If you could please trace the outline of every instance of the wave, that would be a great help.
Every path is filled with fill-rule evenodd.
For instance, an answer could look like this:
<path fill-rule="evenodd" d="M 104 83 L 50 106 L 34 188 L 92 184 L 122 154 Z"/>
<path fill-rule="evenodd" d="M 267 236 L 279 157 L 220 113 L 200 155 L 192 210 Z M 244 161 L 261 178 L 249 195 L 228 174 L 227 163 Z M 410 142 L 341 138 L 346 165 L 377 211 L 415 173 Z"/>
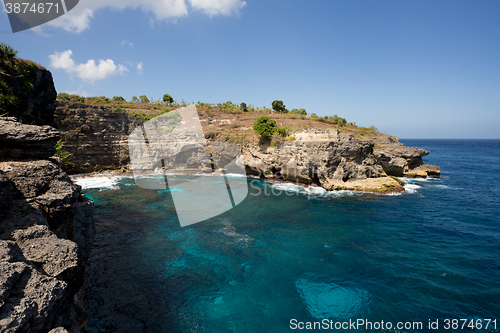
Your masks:
<path fill-rule="evenodd" d="M 405 184 L 404 187 L 406 192 L 411 194 L 416 193 L 417 189 L 421 188 L 421 186 L 414 184 Z"/>
<path fill-rule="evenodd" d="M 426 178 L 417 178 L 399 177 L 399 179 L 400 179 L 406 183 L 421 182 L 433 182 L 440 181 L 440 178 L 432 177 L 427 176 Z"/>
<path fill-rule="evenodd" d="M 281 191 L 285 191 L 300 194 L 309 196 L 322 197 L 340 197 L 353 196 L 359 193 L 355 191 L 346 190 L 334 191 L 328 191 L 321 187 L 313 186 L 300 185 L 292 183 L 278 183 L 271 180 L 267 180 L 266 183 L 270 185 L 273 189 Z"/>
<path fill-rule="evenodd" d="M 72 177 L 73 182 L 82 187 L 82 189 L 99 189 L 104 190 L 109 189 L 114 190 L 119 188 L 118 184 L 119 180 L 126 177 L 121 176 L 99 175 L 91 176 Z"/>

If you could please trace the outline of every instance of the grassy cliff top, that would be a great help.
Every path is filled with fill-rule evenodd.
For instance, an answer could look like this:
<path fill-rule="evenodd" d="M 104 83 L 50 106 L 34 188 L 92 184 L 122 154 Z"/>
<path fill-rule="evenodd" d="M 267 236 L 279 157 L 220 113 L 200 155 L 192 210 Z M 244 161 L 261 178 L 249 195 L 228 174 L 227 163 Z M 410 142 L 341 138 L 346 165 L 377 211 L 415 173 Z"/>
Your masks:
<path fill-rule="evenodd" d="M 356 139 L 378 141 L 389 136 L 379 132 L 376 127 L 361 127 L 352 122 L 347 122 L 345 118 L 334 116 L 319 117 L 314 114 L 306 114 L 304 109 L 281 112 L 274 111 L 269 108 L 260 108 L 249 105 L 248 107 L 230 102 L 214 104 L 198 102 L 196 106 L 205 136 L 211 140 L 233 142 L 239 144 L 255 144 L 259 141 L 260 137 L 252 128 L 254 121 L 261 116 L 267 116 L 276 121 L 276 125 L 283 129 L 280 136 L 273 136 L 272 141 L 277 142 L 295 139 L 294 133 L 308 128 L 334 128 L 339 130 L 343 133 L 353 134 Z M 188 105 L 184 100 L 181 104 L 174 102 L 170 104 L 160 102 L 139 101 L 133 102 L 127 102 L 122 97 L 107 98 L 103 96 L 99 97 L 83 97 L 75 95 L 63 94 L 58 94 L 58 100 L 82 103 L 94 106 L 103 106 L 111 109 L 115 109 L 125 112 L 130 116 L 146 121 L 162 114 Z"/>

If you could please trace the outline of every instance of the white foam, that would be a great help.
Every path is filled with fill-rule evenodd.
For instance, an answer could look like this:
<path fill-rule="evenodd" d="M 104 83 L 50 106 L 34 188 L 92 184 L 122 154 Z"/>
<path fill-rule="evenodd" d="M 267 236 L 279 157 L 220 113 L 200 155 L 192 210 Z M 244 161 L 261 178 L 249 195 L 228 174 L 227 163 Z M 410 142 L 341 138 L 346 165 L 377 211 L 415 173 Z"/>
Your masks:
<path fill-rule="evenodd" d="M 321 187 L 314 186 L 310 186 L 306 187 L 305 186 L 291 183 L 278 183 L 271 181 L 265 181 L 269 184 L 275 189 L 281 191 L 293 192 L 294 193 L 306 195 L 310 197 L 325 197 L 329 196 L 338 197 L 351 197 L 359 193 L 355 191 L 348 190 L 332 191 L 328 191 Z"/>
<path fill-rule="evenodd" d="M 327 191 L 324 188 L 320 187 L 308 186 L 310 187 L 306 188 L 306 191 L 308 191 L 314 194 L 320 195 L 324 195 Z"/>
<path fill-rule="evenodd" d="M 271 186 L 275 189 L 283 191 L 293 192 L 300 193 L 306 193 L 306 190 L 304 186 L 299 185 L 291 183 L 276 183 L 271 181 Z"/>
<path fill-rule="evenodd" d="M 417 178 L 399 177 L 399 178 L 406 183 L 421 182 L 430 182 L 439 181 L 440 179 L 441 178 L 431 177 L 427 176 L 426 178 Z"/>
<path fill-rule="evenodd" d="M 414 184 L 406 184 L 405 186 L 404 184 L 405 191 L 408 193 L 413 194 L 411 193 L 416 193 L 417 189 L 421 188 L 421 186 Z"/>
<path fill-rule="evenodd" d="M 118 182 L 124 176 L 95 175 L 97 176 L 77 177 L 72 178 L 74 182 L 82 187 L 82 189 L 119 189 Z"/>

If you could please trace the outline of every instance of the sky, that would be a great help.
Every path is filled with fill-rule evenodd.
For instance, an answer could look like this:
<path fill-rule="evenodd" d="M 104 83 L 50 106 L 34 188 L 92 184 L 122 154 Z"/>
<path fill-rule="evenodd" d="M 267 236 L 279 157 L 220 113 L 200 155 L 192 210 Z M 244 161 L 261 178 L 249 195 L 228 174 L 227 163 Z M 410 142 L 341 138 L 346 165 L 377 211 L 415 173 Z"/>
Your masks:
<path fill-rule="evenodd" d="M 89 96 L 121 96 L 128 100 L 135 96 L 145 95 L 156 100 L 168 92 L 176 101 L 217 103 L 228 101 L 270 107 L 273 100 L 283 100 L 288 109 L 303 108 L 320 116 L 336 114 L 361 126 L 376 126 L 380 131 L 403 138 L 500 138 L 500 0 L 378 0 L 310 0 L 80 0 L 75 8 L 61 17 L 30 30 L 13 34 L 4 8 L 0 15 L 0 40 L 19 51 L 18 56 L 41 64 L 52 72 L 57 91 Z"/>

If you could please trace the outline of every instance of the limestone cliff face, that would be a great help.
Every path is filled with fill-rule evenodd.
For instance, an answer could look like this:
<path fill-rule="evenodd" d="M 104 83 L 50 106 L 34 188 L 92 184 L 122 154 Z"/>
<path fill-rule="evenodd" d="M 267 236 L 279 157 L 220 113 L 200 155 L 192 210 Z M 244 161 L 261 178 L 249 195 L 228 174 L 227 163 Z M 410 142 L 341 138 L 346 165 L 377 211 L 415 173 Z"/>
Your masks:
<path fill-rule="evenodd" d="M 430 153 L 429 151 L 423 149 L 412 147 L 407 147 L 400 143 L 396 137 L 385 137 L 387 138 L 377 140 L 378 149 L 373 152 L 377 160 L 377 164 L 381 165 L 389 175 L 398 176 L 413 177 L 440 176 L 440 171 L 438 166 L 424 164 L 422 158 Z"/>
<path fill-rule="evenodd" d="M 340 133 L 337 129 L 309 129 L 295 134 L 295 141 L 286 141 L 273 147 L 266 145 L 243 147 L 244 162 L 250 173 L 268 178 L 276 178 L 309 184 L 314 183 L 328 190 L 337 190 L 344 189 L 377 192 L 391 192 L 403 190 L 402 185 L 396 180 L 388 176 L 416 176 L 439 175 L 439 167 L 422 164 L 422 156 L 427 155 L 428 151 L 422 149 L 406 147 L 392 138 L 388 138 L 383 149 L 374 151 L 374 143 L 370 141 L 364 141 L 356 140 L 353 135 Z"/>
<path fill-rule="evenodd" d="M 47 332 L 57 328 L 63 333 L 66 329 L 72 332 L 79 332 L 86 322 L 86 315 L 82 305 L 83 297 L 83 273 L 95 233 L 93 221 L 93 202 L 80 193 L 80 187 L 73 183 L 64 170 L 64 165 L 60 159 L 51 157 L 55 151 L 52 144 L 60 136 L 54 128 L 25 125 L 14 123 L 15 119 L 0 119 L 0 137 L 3 141 L 0 150 L 0 250 L 0 332 Z M 43 147 L 37 155 L 32 152 L 32 147 Z M 10 152 L 13 143 L 18 148 L 13 156 Z M 27 147 L 24 157 L 22 147 Z"/>
<path fill-rule="evenodd" d="M 143 122 L 133 117 L 129 117 L 123 112 L 102 107 L 94 107 L 76 103 L 56 102 L 55 119 L 58 130 L 62 133 L 63 139 L 62 145 L 63 150 L 73 154 L 70 158 L 76 167 L 70 171 L 76 173 L 84 173 L 105 170 L 115 170 L 128 168 L 130 161 L 127 141 L 129 134 Z"/>
<path fill-rule="evenodd" d="M 351 134 L 344 134 L 335 129 L 310 129 L 296 133 L 294 141 L 285 141 L 272 147 L 267 144 L 257 146 L 241 145 L 247 173 L 262 177 L 288 180 L 302 183 L 319 185 L 329 190 L 344 189 L 384 192 L 402 190 L 402 185 L 389 176 L 423 177 L 440 175 L 439 167 L 424 164 L 421 157 L 429 154 L 426 150 L 404 146 L 394 136 L 377 140 L 375 149 L 375 142 L 356 140 Z M 87 106 L 83 104 L 58 103 L 56 110 L 56 122 L 65 139 L 63 149 L 73 154 L 72 159 L 76 165 L 75 172 L 87 172 L 108 169 L 130 170 L 130 162 L 128 140 L 129 136 L 136 127 L 142 126 L 143 122 L 120 111 Z M 201 147 L 188 152 L 183 152 L 182 156 L 185 161 L 199 160 L 198 156 L 206 154 Z M 166 164 L 177 162 L 165 159 L 166 167 L 172 167 Z M 208 136 L 206 141 L 211 142 L 213 137 Z M 165 123 L 165 130 L 171 124 Z"/>

